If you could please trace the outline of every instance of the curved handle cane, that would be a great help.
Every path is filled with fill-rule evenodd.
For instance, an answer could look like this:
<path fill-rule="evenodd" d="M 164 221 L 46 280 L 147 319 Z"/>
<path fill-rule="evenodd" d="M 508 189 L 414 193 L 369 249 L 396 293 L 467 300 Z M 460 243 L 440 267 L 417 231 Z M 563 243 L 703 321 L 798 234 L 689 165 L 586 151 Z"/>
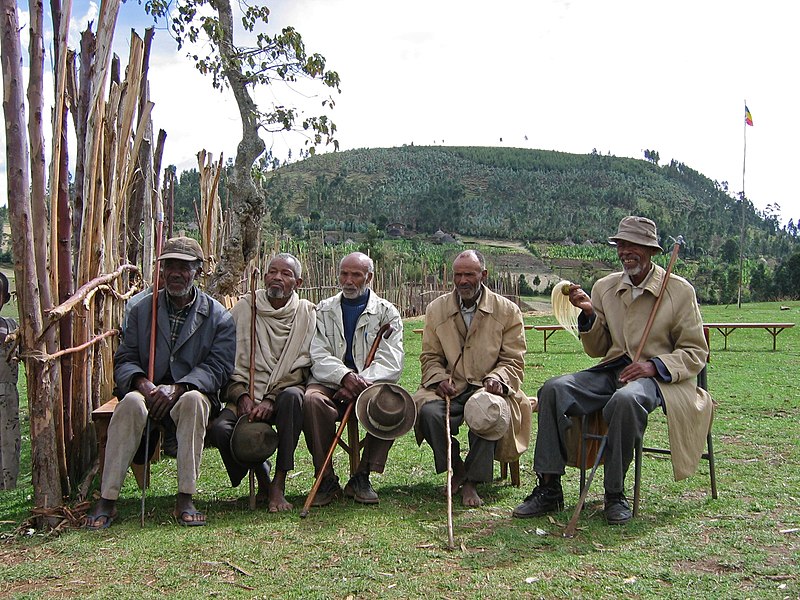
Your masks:
<path fill-rule="evenodd" d="M 321 484 L 323 475 L 331 461 L 333 454 L 340 439 L 344 429 L 352 413 L 355 402 L 355 399 L 347 405 L 340 424 L 333 441 L 329 449 L 324 462 L 318 473 L 300 514 L 301 519 L 307 517 L 311 506 Z M 394 330 L 392 323 L 385 323 L 378 331 L 365 361 L 364 368 L 367 368 L 373 361 L 381 339 L 388 339 Z"/>

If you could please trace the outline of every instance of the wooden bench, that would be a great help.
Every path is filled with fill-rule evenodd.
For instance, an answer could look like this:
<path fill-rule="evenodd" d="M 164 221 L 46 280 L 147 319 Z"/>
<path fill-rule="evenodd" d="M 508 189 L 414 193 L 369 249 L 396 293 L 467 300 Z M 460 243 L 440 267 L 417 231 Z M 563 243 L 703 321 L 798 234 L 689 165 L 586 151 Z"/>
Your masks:
<path fill-rule="evenodd" d="M 421 334 L 424 332 L 424 328 L 416 328 L 412 330 L 413 333 L 422 335 Z M 527 331 L 528 330 L 534 329 L 534 325 L 524 325 L 524 329 Z M 561 326 L 557 326 L 555 327 L 559 327 Z"/>
<path fill-rule="evenodd" d="M 713 328 L 720 332 L 724 338 L 724 349 L 727 349 L 727 337 L 737 329 L 750 328 L 759 328 L 764 329 L 771 334 L 773 341 L 773 351 L 776 351 L 776 337 L 784 330 L 794 327 L 795 323 L 705 323 L 704 327 L 709 328 Z"/>
<path fill-rule="evenodd" d="M 737 329 L 748 328 L 758 328 L 767 330 L 772 336 L 773 340 L 773 351 L 776 350 L 776 337 L 784 330 L 794 327 L 795 323 L 704 323 L 704 328 L 713 328 L 718 330 L 724 337 L 724 349 L 727 349 L 727 337 Z M 547 352 L 547 340 L 557 331 L 565 329 L 560 325 L 555 324 L 551 325 L 537 325 L 533 326 L 534 330 L 543 332 L 543 346 L 544 352 Z"/>
<path fill-rule="evenodd" d="M 556 331 L 563 330 L 563 326 L 559 325 L 537 325 L 533 327 L 534 330 L 543 332 L 543 344 L 544 352 L 547 352 L 547 341 Z"/>

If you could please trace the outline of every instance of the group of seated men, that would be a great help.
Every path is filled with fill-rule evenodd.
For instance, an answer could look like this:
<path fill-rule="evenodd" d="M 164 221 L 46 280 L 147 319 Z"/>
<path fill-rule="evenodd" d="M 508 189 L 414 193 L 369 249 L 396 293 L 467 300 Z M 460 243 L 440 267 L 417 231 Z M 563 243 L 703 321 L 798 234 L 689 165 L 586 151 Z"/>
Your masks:
<path fill-rule="evenodd" d="M 324 506 L 344 494 L 365 505 L 379 502 L 369 474 L 383 472 L 393 440 L 414 426 L 417 442 L 430 444 L 437 474 L 452 468 L 450 494 L 460 494 L 464 507 L 481 506 L 478 484 L 492 480 L 494 460 L 513 462 L 527 449 L 531 432 L 531 401 L 522 389 L 526 345 L 523 318 L 517 305 L 487 288 L 484 256 L 474 250 L 463 251 L 453 260 L 453 289 L 427 306 L 421 356 L 421 383 L 413 397 L 397 385 L 403 369 L 403 326 L 398 310 L 369 287 L 375 273 L 372 259 L 358 251 L 344 257 L 339 264 L 339 293 L 315 306 L 296 294 L 302 282 L 302 264 L 291 254 L 279 254 L 269 262 L 262 289 L 242 297 L 230 312 L 195 285 L 205 260 L 199 243 L 187 237 L 168 239 L 158 259 L 163 288 L 157 292 L 155 350 L 152 367 L 149 362 L 154 294 L 150 293 L 131 307 L 114 361 L 115 393 L 120 399 L 109 426 L 100 497 L 85 518 L 86 529 L 106 529 L 117 516 L 116 502 L 129 464 L 152 450 L 142 444 L 145 427 L 159 427 L 171 437 L 179 484 L 173 517 L 184 526 L 205 525 L 206 517 L 193 503 L 204 443 L 217 447 L 234 487 L 253 469 L 259 484 L 259 496 L 273 513 L 293 509 L 285 497 L 287 473 L 293 469 L 296 447 L 303 432 L 319 483 L 313 506 Z M 524 519 L 563 509 L 560 478 L 564 473 L 570 417 L 601 411 L 609 428 L 605 457 L 605 517 L 610 524 L 626 523 L 632 515 L 624 493 L 624 478 L 651 411 L 661 406 L 667 414 L 675 478 L 685 478 L 696 469 L 711 419 L 711 399 L 692 382 L 704 365 L 708 351 L 693 287 L 673 274 L 667 289 L 662 286 L 666 271 L 650 259 L 661 251 L 654 221 L 641 217 L 625 217 L 610 242 L 616 246 L 623 271 L 602 278 L 593 286 L 591 297 L 576 284 L 569 287 L 569 300 L 580 309 L 579 334 L 587 355 L 603 359 L 592 369 L 547 380 L 538 392 L 538 425 L 533 464 L 538 483 L 512 515 Z M 343 488 L 327 456 L 348 405 L 358 400 L 356 414 L 366 432 L 358 468 Z M 231 443 L 240 422 L 271 424 L 277 437 L 274 473 L 269 463 L 242 464 Z M 657 296 L 666 289 L 638 362 L 632 362 Z M 468 450 L 462 459 L 457 434 L 462 423 L 468 427 Z"/>

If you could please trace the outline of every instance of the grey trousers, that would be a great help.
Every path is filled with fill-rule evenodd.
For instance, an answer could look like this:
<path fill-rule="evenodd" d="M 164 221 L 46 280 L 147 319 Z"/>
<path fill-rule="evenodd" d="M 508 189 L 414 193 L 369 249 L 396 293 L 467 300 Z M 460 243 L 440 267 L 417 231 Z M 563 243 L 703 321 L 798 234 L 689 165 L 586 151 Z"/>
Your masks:
<path fill-rule="evenodd" d="M 274 403 L 274 409 L 268 423 L 274 426 L 278 436 L 278 445 L 276 459 L 276 468 L 285 472 L 294 470 L 294 455 L 302 429 L 302 409 L 304 392 L 301 388 L 292 386 L 285 389 L 276 396 Z M 209 427 L 207 437 L 210 444 L 218 448 L 233 487 L 237 487 L 248 472 L 249 468 L 236 461 L 230 449 L 230 442 L 238 417 L 232 410 L 225 408 Z"/>
<path fill-rule="evenodd" d="M 424 403 L 418 413 L 417 422 L 423 436 L 433 450 L 436 473 L 441 473 L 447 470 L 446 411 L 446 402 L 442 398 Z M 467 480 L 474 482 L 484 482 L 491 481 L 493 477 L 493 465 L 496 442 L 481 438 L 469 430 L 468 437 L 469 449 L 464 462 Z M 481 388 L 472 387 L 450 401 L 451 452 L 453 457 L 460 457 L 460 444 L 456 436 L 460 426 L 464 421 L 464 406 L 473 393 Z"/>
<path fill-rule="evenodd" d="M 119 497 L 119 493 L 129 466 L 140 444 L 148 416 L 148 411 L 143 395 L 136 390 L 127 393 L 114 410 L 109 426 L 101 490 L 101 495 L 104 499 L 115 500 Z M 211 404 L 207 397 L 199 391 L 188 391 L 179 398 L 169 413 L 176 426 L 178 493 L 196 494 L 196 481 L 199 476 L 201 459 L 206 428 L 211 410 Z"/>
<path fill-rule="evenodd" d="M 568 416 L 580 416 L 602 410 L 603 417 L 608 425 L 608 439 L 604 457 L 604 491 L 611 493 L 623 492 L 625 475 L 633 458 L 635 444 L 641 440 L 647 425 L 649 413 L 661 405 L 662 399 L 656 382 L 651 378 L 645 378 L 634 381 L 620 387 L 617 377 L 623 367 L 604 369 L 591 369 L 550 379 L 546 381 L 538 393 L 538 430 L 534 455 L 534 471 L 538 474 L 564 475 L 567 454 L 566 445 L 566 432 L 572 424 Z"/>
<path fill-rule="evenodd" d="M 337 421 L 341 420 L 347 405 L 332 398 L 336 390 L 317 384 L 311 384 L 306 389 L 303 407 L 303 429 L 308 449 L 312 457 L 316 476 L 320 471 L 335 437 Z M 365 438 L 358 472 L 375 472 L 380 473 L 384 471 L 389 451 L 395 440 L 384 440 L 367 433 Z M 333 474 L 332 463 L 322 476 L 326 477 Z M 349 419 L 355 419 L 355 409 Z"/>

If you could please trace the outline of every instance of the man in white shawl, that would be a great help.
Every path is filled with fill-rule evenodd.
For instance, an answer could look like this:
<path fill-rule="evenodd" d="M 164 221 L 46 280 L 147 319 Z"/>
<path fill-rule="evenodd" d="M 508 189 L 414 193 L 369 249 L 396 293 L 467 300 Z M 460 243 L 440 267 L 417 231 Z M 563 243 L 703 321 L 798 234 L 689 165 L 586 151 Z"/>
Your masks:
<path fill-rule="evenodd" d="M 209 428 L 207 439 L 219 450 L 233 486 L 238 486 L 250 468 L 236 461 L 230 447 L 230 440 L 237 421 L 242 415 L 249 415 L 249 422 L 264 421 L 274 426 L 278 435 L 278 445 L 274 477 L 270 482 L 268 463 L 263 463 L 254 469 L 259 486 L 259 500 L 267 496 L 269 512 L 292 510 L 292 504 L 285 499 L 286 474 L 294 468 L 294 454 L 302 429 L 302 407 L 305 385 L 311 364 L 309 350 L 316 325 L 316 315 L 313 303 L 299 298 L 295 290 L 302 284 L 302 268 L 298 258 L 283 252 L 270 261 L 265 278 L 265 288 L 256 292 L 256 317 L 254 399 L 249 394 L 252 301 L 250 293 L 241 298 L 231 311 L 236 325 L 236 357 L 234 373 L 222 396 L 228 404 Z"/>

